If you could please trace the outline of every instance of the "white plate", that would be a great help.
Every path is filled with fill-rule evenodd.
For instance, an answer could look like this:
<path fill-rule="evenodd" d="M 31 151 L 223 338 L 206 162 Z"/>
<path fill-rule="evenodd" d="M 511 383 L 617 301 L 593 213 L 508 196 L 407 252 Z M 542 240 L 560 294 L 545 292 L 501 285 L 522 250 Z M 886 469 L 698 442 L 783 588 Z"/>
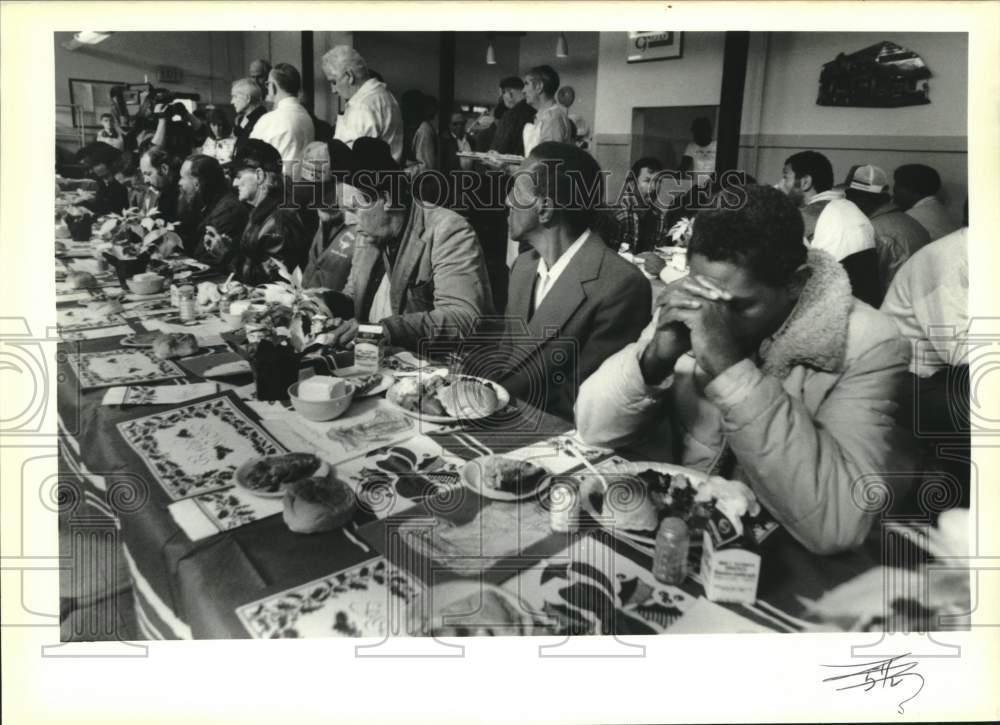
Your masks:
<path fill-rule="evenodd" d="M 546 488 L 551 479 L 551 473 L 546 468 L 546 474 L 540 478 L 538 484 L 532 489 L 519 493 L 504 491 L 483 486 L 481 482 L 479 459 L 474 459 L 467 462 L 460 470 L 460 481 L 468 488 L 484 498 L 498 501 L 511 502 L 521 501 L 530 498 Z"/>
<path fill-rule="evenodd" d="M 387 390 L 386 399 L 389 404 L 411 418 L 430 423 L 455 423 L 461 420 L 471 420 L 484 418 L 489 416 L 478 416 L 471 418 L 458 418 L 450 416 L 431 415 L 411 410 L 397 403 L 393 393 L 399 385 L 398 381 Z M 450 375 L 446 377 L 471 379 L 492 387 L 498 397 L 498 407 L 488 415 L 490 415 L 504 409 L 510 402 L 510 396 L 506 389 L 493 381 L 469 375 Z"/>
<path fill-rule="evenodd" d="M 709 478 L 706 473 L 674 464 L 646 461 L 633 462 L 629 461 L 599 471 L 605 475 L 623 474 L 636 475 L 650 469 L 665 474 L 686 476 L 695 487 Z M 582 510 L 600 522 L 601 514 L 596 511 L 590 500 L 591 495 L 598 492 L 603 487 L 600 481 L 594 474 L 584 471 L 585 477 L 580 479 L 580 501 Z M 614 532 L 646 549 L 652 550 L 655 546 L 655 538 L 633 530 L 616 528 Z"/>
<path fill-rule="evenodd" d="M 392 375 L 383 373 L 381 381 L 373 388 L 365 393 L 360 395 L 355 395 L 355 398 L 361 399 L 376 396 L 388 390 L 391 385 L 396 381 Z M 334 376 L 350 380 L 353 378 L 364 376 L 368 374 L 366 371 L 359 371 L 353 366 L 332 371 Z"/>

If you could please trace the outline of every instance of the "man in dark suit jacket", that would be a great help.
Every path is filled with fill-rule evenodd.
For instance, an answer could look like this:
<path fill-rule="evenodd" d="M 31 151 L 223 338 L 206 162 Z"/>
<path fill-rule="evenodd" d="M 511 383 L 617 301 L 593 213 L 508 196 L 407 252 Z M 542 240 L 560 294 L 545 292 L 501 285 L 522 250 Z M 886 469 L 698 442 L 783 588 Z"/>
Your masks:
<path fill-rule="evenodd" d="M 532 248 L 518 257 L 511 270 L 507 308 L 502 333 L 466 360 L 466 372 L 486 376 L 502 384 L 512 395 L 555 415 L 571 419 L 579 386 L 606 358 L 634 340 L 651 319 L 651 286 L 639 270 L 612 251 L 592 228 L 594 209 L 603 197 L 599 165 L 584 151 L 571 144 L 547 142 L 538 145 L 514 174 L 514 184 L 507 201 L 511 239 L 528 243 Z"/>
<path fill-rule="evenodd" d="M 267 111 L 260 87 L 251 78 L 244 78 L 234 82 L 232 86 L 231 101 L 236 111 L 236 116 L 233 127 L 234 134 L 237 139 L 234 150 L 234 156 L 239 152 L 249 139 L 257 122 Z"/>

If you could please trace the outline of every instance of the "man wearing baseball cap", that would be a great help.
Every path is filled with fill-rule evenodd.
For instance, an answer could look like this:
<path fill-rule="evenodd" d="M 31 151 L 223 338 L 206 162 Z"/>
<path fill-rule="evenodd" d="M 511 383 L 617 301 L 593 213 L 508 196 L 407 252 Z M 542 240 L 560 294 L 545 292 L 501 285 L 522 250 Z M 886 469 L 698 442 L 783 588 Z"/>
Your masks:
<path fill-rule="evenodd" d="M 846 198 L 855 204 L 869 219 L 875 231 L 875 242 L 878 255 L 879 305 L 897 270 L 911 255 L 930 241 L 930 234 L 916 220 L 902 212 L 893 202 L 889 192 L 889 180 L 885 171 L 877 166 L 864 165 L 856 168 L 849 178 L 845 192 Z"/>
<path fill-rule="evenodd" d="M 238 242 L 210 228 L 206 233 L 204 241 L 206 252 L 231 268 L 238 280 L 251 285 L 259 284 L 279 279 L 273 259 L 280 260 L 290 270 L 305 266 L 308 248 L 308 239 L 301 219 L 295 209 L 283 207 L 284 191 L 283 163 L 280 153 L 272 146 L 258 139 L 249 139 L 230 164 L 234 187 L 240 201 L 252 207 L 247 226 Z"/>

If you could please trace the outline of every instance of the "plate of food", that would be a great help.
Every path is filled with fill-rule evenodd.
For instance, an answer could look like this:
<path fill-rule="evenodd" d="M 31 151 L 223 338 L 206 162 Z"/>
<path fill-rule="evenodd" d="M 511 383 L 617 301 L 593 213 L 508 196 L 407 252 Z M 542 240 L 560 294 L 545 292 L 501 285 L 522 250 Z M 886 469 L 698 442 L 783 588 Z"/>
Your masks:
<path fill-rule="evenodd" d="M 159 331 L 152 331 L 150 332 L 136 333 L 126 336 L 121 339 L 120 344 L 125 347 L 145 348 L 149 348 L 153 347 L 154 343 L 163 333 Z"/>
<path fill-rule="evenodd" d="M 601 477 L 591 474 L 584 474 L 580 480 L 581 508 L 596 519 L 613 525 L 617 533 L 646 548 L 653 548 L 660 520 L 669 516 L 678 516 L 686 520 L 692 516 L 708 512 L 700 507 L 696 510 L 695 501 L 699 486 L 708 481 L 708 476 L 696 470 L 672 464 L 648 462 L 624 462 L 601 467 Z"/>
<path fill-rule="evenodd" d="M 520 460 L 498 455 L 490 455 L 468 461 L 460 471 L 460 479 L 465 486 L 485 498 L 500 501 L 519 501 L 530 497 L 543 489 L 549 480 L 550 471 L 530 461 Z"/>
<path fill-rule="evenodd" d="M 330 472 L 329 465 L 313 454 L 302 452 L 294 452 L 249 460 L 238 468 L 235 474 L 235 481 L 237 485 L 254 495 L 266 498 L 277 498 L 283 496 L 285 486 L 307 478 L 328 476 Z"/>
<path fill-rule="evenodd" d="M 401 378 L 388 389 L 386 398 L 389 403 L 404 413 L 419 420 L 432 423 L 454 423 L 460 420 L 474 420 L 487 417 L 507 406 L 510 401 L 509 393 L 501 386 L 491 381 L 473 376 L 451 373 L 444 368 L 429 374 L 422 374 Z"/>
<path fill-rule="evenodd" d="M 392 375 L 379 372 L 371 373 L 360 371 L 352 366 L 332 371 L 335 376 L 347 379 L 355 388 L 354 398 L 361 398 L 372 397 L 386 391 L 394 383 L 395 379 Z"/>

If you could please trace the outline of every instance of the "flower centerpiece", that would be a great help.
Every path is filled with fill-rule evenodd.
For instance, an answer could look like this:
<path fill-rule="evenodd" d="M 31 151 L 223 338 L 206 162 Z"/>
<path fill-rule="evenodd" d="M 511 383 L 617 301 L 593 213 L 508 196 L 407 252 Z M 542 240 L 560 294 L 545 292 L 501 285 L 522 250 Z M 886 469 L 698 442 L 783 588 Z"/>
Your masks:
<path fill-rule="evenodd" d="M 64 213 L 64 219 L 70 234 L 71 239 L 75 241 L 89 241 L 91 237 L 93 222 L 94 220 L 92 211 L 85 207 L 76 205 L 66 206 Z"/>
<path fill-rule="evenodd" d="M 176 223 L 166 222 L 155 208 L 147 211 L 132 207 L 119 214 L 109 214 L 98 229 L 98 235 L 104 240 L 112 244 L 112 253 L 104 252 L 104 257 L 117 271 L 119 279 L 124 289 L 127 279 L 146 270 L 152 260 L 160 260 L 184 244 L 175 230 Z"/>
<path fill-rule="evenodd" d="M 686 247 L 689 245 L 693 231 L 693 219 L 688 217 L 683 217 L 676 222 L 668 231 L 669 236 L 676 246 Z"/>
<path fill-rule="evenodd" d="M 304 288 L 302 284 L 302 270 L 298 268 L 291 272 L 279 261 L 271 259 L 283 281 L 261 284 L 250 292 L 251 308 L 244 325 L 247 341 L 247 352 L 254 372 L 258 400 L 283 400 L 288 398 L 287 388 L 298 380 L 298 371 L 305 353 L 326 344 L 331 337 L 330 333 L 344 321 L 333 315 L 323 298 L 326 288 Z"/>

